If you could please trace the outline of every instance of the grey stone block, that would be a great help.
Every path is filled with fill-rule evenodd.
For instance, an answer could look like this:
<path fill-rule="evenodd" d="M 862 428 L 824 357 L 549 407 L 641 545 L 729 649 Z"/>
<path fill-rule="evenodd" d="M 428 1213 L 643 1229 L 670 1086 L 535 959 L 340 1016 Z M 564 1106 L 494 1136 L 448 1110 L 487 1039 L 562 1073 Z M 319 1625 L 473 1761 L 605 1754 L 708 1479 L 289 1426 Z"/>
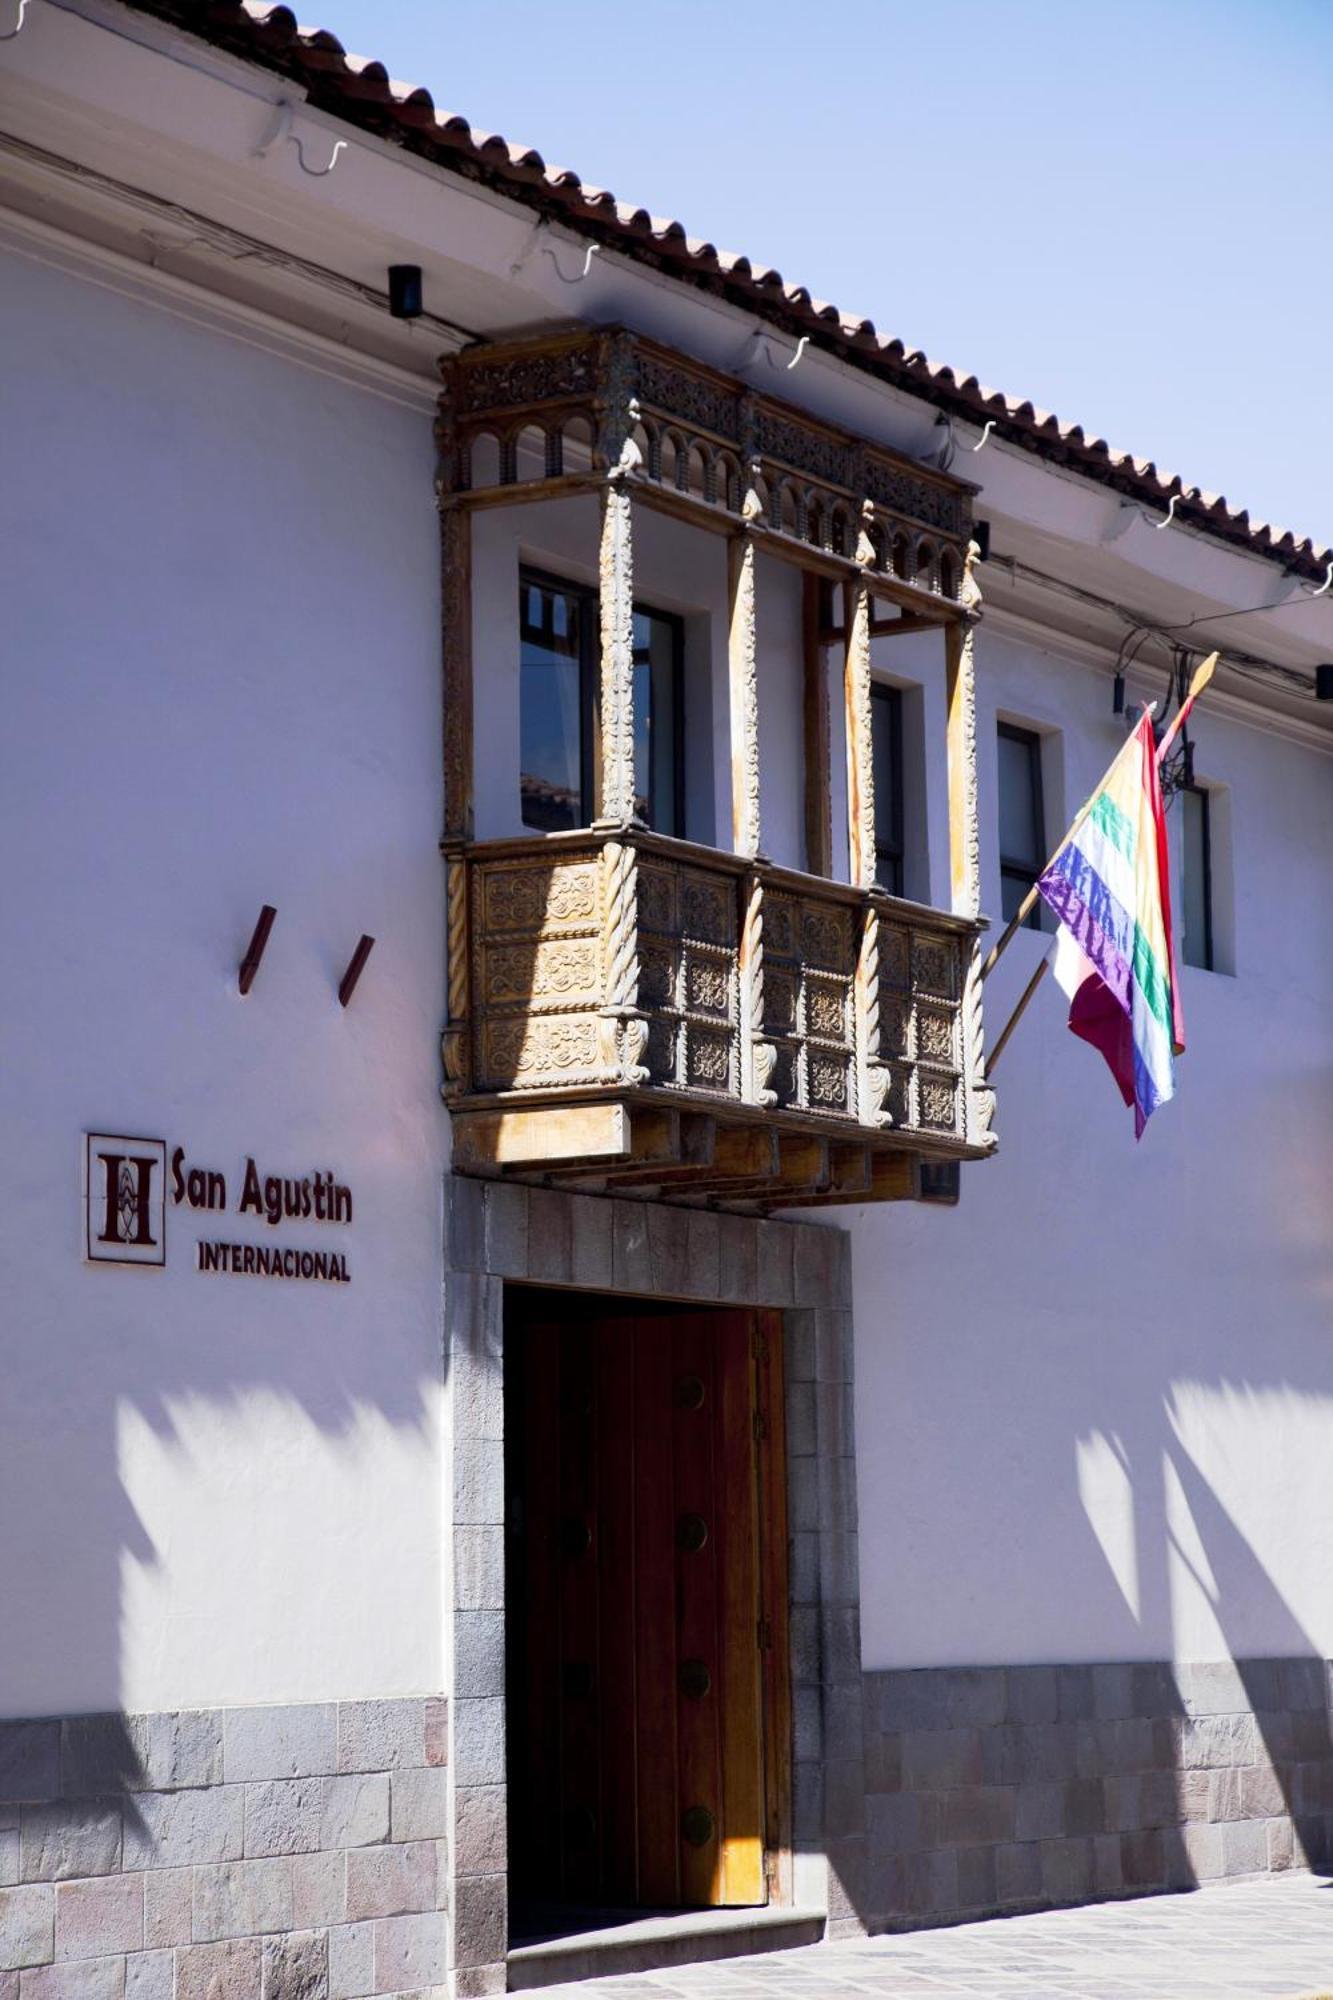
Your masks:
<path fill-rule="evenodd" d="M 1329 1706 L 1326 1666 L 1322 1659 L 1310 1657 L 1295 1657 L 1278 1662 L 1279 1700 L 1273 1705 L 1290 1710 L 1327 1711 Z"/>
<path fill-rule="evenodd" d="M 449 1703 L 447 1697 L 431 1697 L 425 1702 L 424 1725 L 425 1755 L 427 1765 L 433 1767 L 446 1766 L 449 1760 Z"/>
<path fill-rule="evenodd" d="M 1057 1670 L 1059 1710 L 1059 1719 L 1063 1722 L 1074 1722 L 1091 1719 L 1093 1715 L 1093 1684 L 1091 1667 L 1083 1665 L 1060 1665 Z"/>
<path fill-rule="evenodd" d="M 794 1837 L 799 1842 L 817 1842 L 824 1835 L 824 1777 L 822 1765 L 797 1760 L 793 1765 L 792 1782 L 792 1808 Z"/>
<path fill-rule="evenodd" d="M 647 1204 L 647 1219 L 652 1292 L 658 1297 L 696 1297 L 697 1274 L 690 1267 L 688 1212 L 682 1209 L 656 1204 Z"/>
<path fill-rule="evenodd" d="M 899 1906 L 906 1914 L 926 1916 L 946 1914 L 958 1910 L 958 1857 L 952 1849 L 904 1855 L 899 1861 L 900 1879 Z"/>
<path fill-rule="evenodd" d="M 20 1874 L 25 1882 L 52 1881 L 117 1872 L 121 1864 L 121 1808 L 117 1801 L 64 1802 L 22 1808 Z"/>
<path fill-rule="evenodd" d="M 13 1886 L 19 1881 L 20 1869 L 20 1835 L 17 1825 L 0 1828 L 0 1888 Z M 0 1992 L 0 2000 L 4 1999 Z"/>
<path fill-rule="evenodd" d="M 1053 1666 L 1025 1666 L 1006 1668 L 1006 1720 L 1019 1724 L 1055 1723 L 1059 1713 L 1059 1685 L 1057 1671 Z"/>
<path fill-rule="evenodd" d="M 875 1730 L 867 1734 L 863 1752 L 866 1790 L 868 1795 L 880 1793 L 892 1793 L 900 1790 L 902 1783 L 902 1739 L 898 1734 Z"/>
<path fill-rule="evenodd" d="M 859 1537 L 856 1532 L 822 1529 L 819 1535 L 820 1593 L 822 1602 L 847 1607 L 860 1605 Z"/>
<path fill-rule="evenodd" d="M 450 1175 L 445 1183 L 448 1224 L 448 1254 L 450 1269 L 455 1272 L 477 1272 L 484 1269 L 484 1184 L 478 1180 L 459 1175 Z"/>
<path fill-rule="evenodd" d="M 232 1861 L 195 1868 L 193 1884 L 193 1935 L 198 1942 L 255 1936 L 292 1929 L 294 1922 L 292 1867 L 288 1857 Z"/>
<path fill-rule="evenodd" d="M 454 1601 L 457 1608 L 472 1610 L 503 1610 L 505 1598 L 504 1531 L 500 1525 L 475 1527 L 456 1527 L 454 1531 Z"/>
<path fill-rule="evenodd" d="M 173 2000 L 174 1988 L 174 1953 L 169 1950 L 154 1950 L 132 1955 L 125 1961 L 125 2000 Z"/>
<path fill-rule="evenodd" d="M 504 1701 L 499 1699 L 460 1699 L 454 1703 L 454 1733 L 453 1748 L 455 1781 L 459 1785 L 486 1785 L 504 1783 L 505 1774 Z"/>
<path fill-rule="evenodd" d="M 788 1458 L 787 1475 L 789 1529 L 793 1535 L 804 1532 L 817 1533 L 820 1523 L 820 1501 L 817 1458 L 792 1456 Z"/>
<path fill-rule="evenodd" d="M 940 1796 L 925 1792 L 897 1792 L 870 1795 L 866 1802 L 866 1835 L 872 1855 L 899 1854 L 940 1845 Z"/>
<path fill-rule="evenodd" d="M 210 1789 L 169 1793 L 150 1792 L 132 1795 L 125 1818 L 123 1864 L 126 1869 L 158 1869 L 239 1859 L 244 1851 L 244 1789 L 238 1785 L 225 1785 Z"/>
<path fill-rule="evenodd" d="M 245 1788 L 244 1821 L 244 1850 L 247 1857 L 275 1856 L 359 1847 L 386 1840 L 390 1825 L 390 1780 L 387 1771 L 330 1777 L 259 1781 Z"/>
<path fill-rule="evenodd" d="M 337 1768 L 340 1773 L 366 1773 L 421 1766 L 425 1761 L 424 1736 L 424 1702 L 418 1698 L 339 1702 L 337 1714 Z"/>
<path fill-rule="evenodd" d="M 793 1224 L 793 1266 L 794 1302 L 799 1307 L 827 1308 L 838 1303 L 835 1267 L 837 1237 L 825 1226 L 813 1223 Z"/>
<path fill-rule="evenodd" d="M 1162 1831 L 1158 1829 L 1142 1829 L 1121 1835 L 1121 1866 L 1126 1888 L 1151 1888 L 1163 1886 L 1165 1881 L 1165 1857 Z"/>
<path fill-rule="evenodd" d="M 1064 1789 L 1064 1833 L 1071 1836 L 1100 1833 L 1106 1830 L 1104 1793 L 1101 1780 L 1093 1778 L 1076 1778 L 1066 1781 Z"/>
<path fill-rule="evenodd" d="M 265 1940 L 262 1957 L 260 2000 L 329 2000 L 328 1938 L 326 1931 L 304 1931 Z"/>
<path fill-rule="evenodd" d="M 1239 1816 L 1248 1819 L 1264 1819 L 1280 1817 L 1288 1813 L 1292 1807 L 1278 1775 L 1270 1765 L 1263 1764 L 1242 1769 L 1239 1774 L 1242 1812 Z"/>
<path fill-rule="evenodd" d="M 948 1691 L 939 1671 L 931 1669 L 908 1669 L 883 1671 L 878 1677 L 881 1719 L 886 1727 L 900 1731 L 932 1731 L 947 1727 L 949 1718 Z"/>
<path fill-rule="evenodd" d="M 0 1722 L 0 1802 L 44 1802 L 60 1796 L 60 1724 L 54 1720 L 37 1719 Z"/>
<path fill-rule="evenodd" d="M 993 1847 L 971 1847 L 959 1852 L 957 1859 L 958 1883 L 958 1906 L 960 1910 L 972 1912 L 990 1911 L 998 1907 L 997 1878 L 997 1849 Z"/>
<path fill-rule="evenodd" d="M 411 1842 L 448 1837 L 448 1770 L 427 1769 L 394 1771 L 391 1781 L 391 1839 L 396 1842 Z"/>
<path fill-rule="evenodd" d="M 1036 1842 L 1001 1844 L 995 1850 L 997 1899 L 1002 1907 L 1035 1901 L 1042 1896 L 1042 1871 L 1041 1850 Z"/>
<path fill-rule="evenodd" d="M 496 1180 L 488 1182 L 485 1188 L 485 1269 L 492 1276 L 522 1279 L 528 1275 L 529 1190 L 520 1184 Z"/>
<path fill-rule="evenodd" d="M 496 1441 L 460 1438 L 454 1441 L 452 1457 L 453 1489 L 453 1518 L 455 1525 L 493 1525 L 504 1522 L 504 1450 Z"/>
<path fill-rule="evenodd" d="M 1290 1818 L 1277 1818 L 1269 1821 L 1267 1828 L 1267 1865 L 1270 1872 L 1284 1872 L 1295 1866 L 1294 1830 Z"/>
<path fill-rule="evenodd" d="M 902 1734 L 904 1783 L 908 1789 L 940 1790 L 979 1784 L 981 1777 L 981 1748 L 979 1731 L 974 1730 L 911 1730 Z"/>
<path fill-rule="evenodd" d="M 534 1188 L 527 1191 L 527 1276 L 534 1281 L 556 1284 L 568 1283 L 572 1276 L 572 1234 L 569 1196 L 559 1191 Z"/>
<path fill-rule="evenodd" d="M 616 1289 L 649 1295 L 653 1288 L 652 1258 L 648 1230 L 648 1204 L 624 1198 L 616 1198 L 609 1202 L 612 1213 L 613 1281 Z"/>
<path fill-rule="evenodd" d="M 1192 1717 L 1238 1713 L 1250 1710 L 1253 1705 L 1239 1669 L 1233 1660 L 1179 1664 L 1174 1671 L 1182 1713 Z"/>
<path fill-rule="evenodd" d="M 824 1755 L 823 1710 L 823 1690 L 816 1686 L 799 1686 L 793 1689 L 793 1755 L 797 1761 L 820 1761 Z"/>
<path fill-rule="evenodd" d="M 864 1833 L 866 1805 L 863 1764 L 859 1756 L 843 1762 L 831 1761 L 824 1765 L 824 1831 L 829 1840 Z"/>
<path fill-rule="evenodd" d="M 822 1652 L 822 1671 L 825 1682 L 835 1685 L 847 1682 L 862 1684 L 860 1618 L 858 1605 L 828 1603 L 820 1606 L 817 1614 Z"/>
<path fill-rule="evenodd" d="M 1040 1843 L 1043 1895 L 1054 1904 L 1080 1903 L 1089 1899 L 1093 1882 L 1093 1847 L 1089 1837 L 1044 1840 Z"/>
<path fill-rule="evenodd" d="M 714 1300 L 719 1296 L 721 1264 L 719 1216 L 708 1211 L 692 1210 L 686 1212 L 687 1240 L 687 1260 L 693 1295 L 699 1299 Z"/>
<path fill-rule="evenodd" d="M 1139 1802 L 1140 1824 L 1145 1827 L 1167 1827 L 1180 1825 L 1187 1816 L 1180 1783 L 1180 1773 L 1155 1770 L 1139 1775 Z"/>
<path fill-rule="evenodd" d="M 1133 1665 L 1126 1663 L 1100 1663 L 1092 1665 L 1093 1717 L 1102 1720 L 1127 1719 L 1136 1713 L 1134 1702 Z"/>
<path fill-rule="evenodd" d="M 1182 1712 L 1182 1705 L 1172 1666 L 1163 1662 L 1148 1662 L 1134 1664 L 1132 1678 L 1134 1709 L 1137 1716 L 1149 1718 L 1175 1715 Z"/>
<path fill-rule="evenodd" d="M 1287 1734 L 1290 1745 L 1289 1756 L 1298 1761 L 1310 1761 L 1326 1759 L 1333 1753 L 1333 1742 L 1328 1719 L 1322 1711 L 1298 1711 L 1286 1714 Z M 1262 1739 L 1267 1747 L 1269 1739 L 1261 1717 L 1255 1719 Z M 1269 1748 L 1270 1757 L 1277 1754 Z"/>
<path fill-rule="evenodd" d="M 816 1385 L 811 1382 L 787 1383 L 786 1394 L 786 1444 L 789 1458 L 806 1458 L 815 1456 L 818 1448 L 816 1416 Z"/>
<path fill-rule="evenodd" d="M 1198 1882 L 1219 1879 L 1224 1873 L 1224 1865 L 1221 1826 L 1202 1823 L 1189 1825 L 1181 1829 L 1181 1839 L 1185 1855 L 1191 1871 Z"/>
<path fill-rule="evenodd" d="M 454 1957 L 457 1964 L 487 1964 L 504 1957 L 507 1925 L 506 1878 L 498 1873 L 460 1879 L 455 1885 L 454 1916 Z"/>
<path fill-rule="evenodd" d="M 96 1877 L 80 1881 L 62 1882 L 56 1886 L 55 1939 L 55 1959 L 90 1957 L 144 1949 L 144 1876 L 136 1874 Z"/>
<path fill-rule="evenodd" d="M 505 1627 L 503 1611 L 460 1611 L 454 1616 L 454 1687 L 459 1694 L 472 1697 L 503 1696 L 505 1689 Z"/>
<path fill-rule="evenodd" d="M 132 1791 L 159 1791 L 215 1785 L 222 1779 L 222 1717 L 217 1709 L 131 1715 L 107 1714 L 67 1718 L 61 1726 L 61 1790 L 66 1797 L 88 1797 Z"/>
<path fill-rule="evenodd" d="M 821 1454 L 816 1460 L 820 1526 L 826 1529 L 855 1530 L 857 1523 L 857 1494 L 855 1461 L 849 1457 L 834 1458 Z"/>
<path fill-rule="evenodd" d="M 486 2000 L 486 1996 L 502 1995 L 507 1991 L 507 1969 L 503 1961 L 493 1965 L 481 1967 L 457 1967 L 452 1976 L 452 1988 L 453 2000 Z M 422 2000 L 435 2000 L 435 1996 L 427 1993 Z M 441 1992 L 438 2000 L 444 2000 Z"/>
<path fill-rule="evenodd" d="M 1140 1812 L 1140 1791 L 1141 1777 L 1137 1774 L 1117 1774 L 1103 1780 L 1103 1824 L 1110 1834 L 1136 1830 L 1142 1823 Z"/>
<path fill-rule="evenodd" d="M 337 1769 L 337 1705 L 329 1703 L 228 1709 L 224 1714 L 223 1753 L 224 1775 L 227 1782 L 333 1774 Z"/>
<path fill-rule="evenodd" d="M 1061 1838 L 1065 1832 L 1065 1782 L 1048 1781 L 1039 1784 L 1022 1786 L 1017 1790 L 1015 1806 L 1015 1834 L 1018 1841 L 1023 1842 Z"/>
<path fill-rule="evenodd" d="M 256 1936 L 200 1945 L 179 1951 L 175 1956 L 175 2000 L 255 2000 L 261 1989 L 262 1943 Z"/>
<path fill-rule="evenodd" d="M 792 1530 L 789 1541 L 789 1586 L 793 1605 L 818 1606 L 820 1599 L 819 1537 L 816 1530 Z"/>
<path fill-rule="evenodd" d="M 413 1843 L 352 1851 L 347 1854 L 347 1915 L 350 1922 L 434 1910 L 438 1907 L 437 1858 L 434 1842 L 427 1840 Z"/>
<path fill-rule="evenodd" d="M 794 1383 L 814 1383 L 816 1379 L 817 1346 L 816 1316 L 812 1311 L 790 1310 L 783 1314 L 784 1372 L 788 1391 Z"/>
<path fill-rule="evenodd" d="M 788 1308 L 796 1303 L 794 1285 L 794 1225 L 783 1221 L 771 1221 L 758 1225 L 755 1303 L 776 1308 Z"/>
<path fill-rule="evenodd" d="M 1016 1830 L 1016 1793 L 1011 1787 L 970 1786 L 944 1794 L 940 1806 L 940 1837 L 942 1844 L 959 1848 L 979 1845 L 990 1846 L 1013 1840 Z"/>
<path fill-rule="evenodd" d="M 454 1866 L 458 1876 L 481 1875 L 504 1872 L 507 1859 L 507 1831 L 506 1786 L 460 1786 L 455 1789 L 453 1844 Z"/>
<path fill-rule="evenodd" d="M 1187 1719 L 1182 1725 L 1180 1746 L 1183 1766 L 1187 1769 L 1214 1769 L 1253 1764 L 1258 1760 L 1259 1748 L 1256 1727 L 1252 1715 L 1223 1715 Z"/>
<path fill-rule="evenodd" d="M 188 1865 L 172 1869 L 155 1868 L 144 1874 L 144 1941 L 147 1948 L 171 1947 L 192 1942 L 192 1872 Z"/>
<path fill-rule="evenodd" d="M 39 1964 L 52 1958 L 54 1953 L 55 1891 L 51 1885 L 26 1885 L 0 1891 L 0 1970 L 12 1970 Z"/>
<path fill-rule="evenodd" d="M 1078 1769 L 1078 1727 L 1064 1724 L 1019 1725 L 1018 1752 L 1021 1781 L 1025 1783 L 1042 1782 L 1081 1775 Z"/>
<path fill-rule="evenodd" d="M 862 1759 L 864 1752 L 863 1699 L 861 1686 L 858 1678 L 842 1684 L 825 1686 L 823 1698 L 824 1756 L 831 1760 L 841 1762 Z"/>
<path fill-rule="evenodd" d="M 853 1381 L 854 1364 L 852 1314 L 844 1309 L 820 1309 L 816 1316 L 816 1379 L 820 1384 L 837 1383 L 849 1384 Z"/>
<path fill-rule="evenodd" d="M 76 1960 L 24 1971 L 17 1989 L 24 2000 L 122 2000 L 126 1990 L 126 1959 L 119 1954 Z"/>
<path fill-rule="evenodd" d="M 982 1731 L 981 1742 L 982 1764 L 982 1782 L 988 1785 L 1013 1785 L 1023 1782 L 1022 1731 L 1017 1725 L 1007 1724 Z"/>
<path fill-rule="evenodd" d="M 589 1289 L 607 1291 L 613 1284 L 613 1204 L 607 1200 L 588 1197 L 567 1196 L 570 1213 L 571 1277 L 574 1284 Z"/>
<path fill-rule="evenodd" d="M 503 1284 L 497 1279 L 466 1274 L 451 1277 L 446 1286 L 446 1329 L 454 1438 L 488 1438 L 502 1442 L 504 1434 L 503 1373 Z"/>
<path fill-rule="evenodd" d="M 373 1934 L 375 1991 L 381 1994 L 414 1994 L 443 1982 L 448 1975 L 447 1920 L 441 1912 L 403 1916 L 375 1921 Z M 504 1954 L 504 1923 L 502 1914 L 499 1928 L 500 1944 L 498 1959 L 502 1965 Z"/>
<path fill-rule="evenodd" d="M 950 1727 L 976 1727 L 989 1729 L 1004 1722 L 1007 1703 L 1006 1677 L 1004 1668 L 986 1667 L 958 1667 L 937 1670 L 943 1679 L 946 1725 Z"/>
<path fill-rule="evenodd" d="M 758 1302 L 758 1223 L 750 1218 L 720 1215 L 718 1221 L 719 1263 L 718 1295 L 721 1300 L 749 1305 Z"/>
<path fill-rule="evenodd" d="M 290 1862 L 292 1889 L 293 1924 L 301 1929 L 340 1924 L 346 1920 L 346 1854 L 341 1851 L 292 1856 Z"/>
<path fill-rule="evenodd" d="M 374 1991 L 374 1928 L 371 1922 L 337 1926 L 328 1931 L 329 2000 L 360 2000 Z"/>
<path fill-rule="evenodd" d="M 1222 1828 L 1223 1869 L 1227 1876 L 1259 1873 L 1265 1871 L 1267 1864 L 1267 1830 L 1264 1821 L 1227 1822 Z"/>
<path fill-rule="evenodd" d="M 1163 1887 L 1169 1890 L 1187 1889 L 1196 1886 L 1197 1880 L 1185 1844 L 1184 1829 L 1179 1825 L 1164 1827 L 1160 1830 L 1163 1854 Z"/>

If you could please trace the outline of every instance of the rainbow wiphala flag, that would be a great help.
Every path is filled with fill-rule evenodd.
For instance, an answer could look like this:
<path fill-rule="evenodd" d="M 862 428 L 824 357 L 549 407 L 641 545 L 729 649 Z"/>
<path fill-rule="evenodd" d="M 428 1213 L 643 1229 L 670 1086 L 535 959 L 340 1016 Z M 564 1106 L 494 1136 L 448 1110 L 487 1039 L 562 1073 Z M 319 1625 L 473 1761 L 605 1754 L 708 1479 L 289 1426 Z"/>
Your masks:
<path fill-rule="evenodd" d="M 1140 1138 L 1150 1113 L 1174 1094 L 1174 1056 L 1184 1050 L 1184 1034 L 1173 955 L 1166 828 L 1150 712 L 1141 719 L 1112 766 L 1081 823 L 1038 880 L 1039 893 L 1061 922 L 1054 966 L 1056 977 L 1071 999 L 1069 1029 L 1101 1050 L 1127 1103 L 1134 1106 L 1136 1133 Z"/>

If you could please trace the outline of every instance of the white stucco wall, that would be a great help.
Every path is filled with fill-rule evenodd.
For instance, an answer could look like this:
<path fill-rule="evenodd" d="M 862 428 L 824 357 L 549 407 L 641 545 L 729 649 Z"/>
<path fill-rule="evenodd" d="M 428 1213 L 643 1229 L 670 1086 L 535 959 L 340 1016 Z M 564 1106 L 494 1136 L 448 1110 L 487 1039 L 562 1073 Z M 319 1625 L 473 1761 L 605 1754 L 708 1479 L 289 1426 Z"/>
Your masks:
<path fill-rule="evenodd" d="M 1199 774 L 1230 787 L 1235 894 L 1235 977 L 1183 968 L 1188 1051 L 1178 1066 L 1178 1098 L 1155 1115 L 1140 1145 L 1100 1056 L 1066 1032 L 1067 1004 L 1049 979 L 997 1069 L 999 1158 L 964 1169 L 959 1209 L 893 1206 L 853 1214 L 863 1641 L 867 1666 L 1333 1652 L 1333 1490 L 1327 1477 L 1333 1424 L 1333 1115 L 1333 1039 L 1326 1002 L 1333 976 L 1326 870 L 1333 834 L 1333 768 L 1325 756 L 1204 711 L 1197 725 Z M 1065 806 L 1085 798 L 1122 739 L 1110 710 L 1110 679 L 985 632 L 978 647 L 984 907 L 998 911 L 994 735 L 996 712 L 1059 729 Z M 1049 940 L 1022 933 L 987 990 L 992 1042 Z M 932 853 L 936 896 L 944 893 L 942 840 Z"/>
<path fill-rule="evenodd" d="M 5 938 L 0 1360 L 0 1714 L 428 1692 L 441 1683 L 440 1204 L 448 1137 L 437 1072 L 443 956 L 439 870 L 438 568 L 429 416 L 44 266 L 8 256 L 0 270 L 0 395 L 8 477 L 0 484 L 3 589 Z M 165 1270 L 92 1267 L 82 1261 L 81 1135 L 88 1129 L 159 1136 L 226 1174 L 233 1208 L 247 1153 L 268 1173 L 331 1169 L 353 1189 L 354 1221 L 345 1231 L 169 1211 Z M 192 1250 L 200 1234 L 346 1250 L 350 1287 L 198 1274 Z M 238 997 L 236 966 L 264 901 L 280 913 L 253 992 Z M 338 980 L 361 931 L 378 940 L 351 1008 L 337 1005 Z"/>

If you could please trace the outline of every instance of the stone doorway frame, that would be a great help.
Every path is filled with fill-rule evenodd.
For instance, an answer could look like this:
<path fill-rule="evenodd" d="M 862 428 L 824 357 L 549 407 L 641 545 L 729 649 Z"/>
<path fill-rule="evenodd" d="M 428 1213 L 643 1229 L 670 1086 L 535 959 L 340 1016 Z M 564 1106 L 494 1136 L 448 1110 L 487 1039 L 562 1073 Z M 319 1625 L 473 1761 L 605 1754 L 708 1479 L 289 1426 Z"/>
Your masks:
<path fill-rule="evenodd" d="M 459 1998 L 505 1992 L 508 1900 L 505 1771 L 504 1285 L 518 1282 L 600 1293 L 778 1310 L 782 1313 L 787 1444 L 794 1903 L 827 1910 L 830 1937 L 864 1929 L 865 1797 L 854 1430 L 850 1242 L 844 1231 L 824 1224 L 748 1218 L 662 1204 L 450 1176 L 445 1184 L 444 1357 L 446 1376 L 446 1660 L 449 1694 L 449 1991 Z"/>

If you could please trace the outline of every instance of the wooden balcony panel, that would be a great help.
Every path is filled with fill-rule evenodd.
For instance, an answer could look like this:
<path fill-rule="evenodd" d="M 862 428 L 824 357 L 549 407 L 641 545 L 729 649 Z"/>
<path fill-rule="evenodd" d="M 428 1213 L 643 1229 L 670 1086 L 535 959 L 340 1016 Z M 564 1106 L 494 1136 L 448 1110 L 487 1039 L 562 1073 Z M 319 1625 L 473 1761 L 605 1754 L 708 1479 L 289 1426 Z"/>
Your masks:
<path fill-rule="evenodd" d="M 968 1137 L 962 1023 L 963 985 L 976 924 L 926 907 L 632 828 L 525 837 L 466 848 L 470 1018 L 449 1028 L 466 1042 L 466 1087 L 451 1093 L 459 1171 L 551 1177 L 585 1189 L 763 1207 L 910 1196 L 917 1157 L 977 1157 Z M 762 1099 L 755 1086 L 744 1012 L 753 1005 L 756 1034 L 772 1052 Z M 752 933 L 756 883 L 763 926 L 758 998 L 750 1000 Z M 867 925 L 875 918 L 877 1010 L 864 993 Z M 866 1096 L 869 1058 L 889 1070 L 887 1100 Z"/>

